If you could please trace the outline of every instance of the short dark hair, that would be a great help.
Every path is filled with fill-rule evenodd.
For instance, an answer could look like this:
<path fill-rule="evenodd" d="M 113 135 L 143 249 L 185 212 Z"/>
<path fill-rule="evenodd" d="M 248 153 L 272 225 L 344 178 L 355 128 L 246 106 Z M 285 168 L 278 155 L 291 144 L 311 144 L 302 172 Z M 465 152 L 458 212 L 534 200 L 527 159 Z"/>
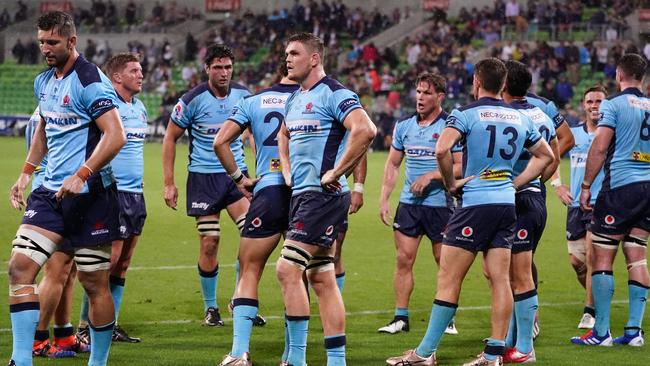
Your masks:
<path fill-rule="evenodd" d="M 210 65 L 215 58 L 230 58 L 234 64 L 235 59 L 234 54 L 232 50 L 229 46 L 222 44 L 214 44 L 207 47 L 206 54 L 204 60 L 205 65 Z"/>
<path fill-rule="evenodd" d="M 503 87 L 506 78 L 507 72 L 505 65 L 501 60 L 492 57 L 481 60 L 475 65 L 475 75 L 481 83 L 484 90 L 495 94 L 499 94 Z"/>
<path fill-rule="evenodd" d="M 125 68 L 127 63 L 132 62 L 139 62 L 139 58 L 136 54 L 128 53 L 120 53 L 110 58 L 106 65 L 106 73 L 111 80 L 114 73 L 121 72 Z"/>
<path fill-rule="evenodd" d="M 629 53 L 622 56 L 619 61 L 617 66 L 627 77 L 631 77 L 638 81 L 642 80 L 645 74 L 647 66 L 647 62 L 640 55 L 633 53 Z"/>
<path fill-rule="evenodd" d="M 606 88 L 602 85 L 595 85 L 585 90 L 584 94 L 583 95 L 583 100 L 584 100 L 587 94 L 593 92 L 600 92 L 604 94 L 607 98 L 608 93 Z"/>
<path fill-rule="evenodd" d="M 507 76 L 505 86 L 507 93 L 514 97 L 524 97 L 527 93 L 532 83 L 532 75 L 525 65 L 520 62 L 512 60 L 508 60 L 505 64 L 507 72 Z"/>
<path fill-rule="evenodd" d="M 424 72 L 418 76 L 415 83 L 416 87 L 419 83 L 423 82 L 428 84 L 431 87 L 438 93 L 446 93 L 446 80 L 441 76 L 437 74 L 428 72 Z"/>
<path fill-rule="evenodd" d="M 45 31 L 53 31 L 57 29 L 59 35 L 69 37 L 76 35 L 76 29 L 73 18 L 70 14 L 60 11 L 54 11 L 42 14 L 37 20 L 37 29 Z"/>
<path fill-rule="evenodd" d="M 301 33 L 297 33 L 290 36 L 287 40 L 287 44 L 293 42 L 297 42 L 301 43 L 309 48 L 313 52 L 315 52 L 319 54 L 321 58 L 323 58 L 325 49 L 322 39 L 311 33 L 303 32 Z"/>

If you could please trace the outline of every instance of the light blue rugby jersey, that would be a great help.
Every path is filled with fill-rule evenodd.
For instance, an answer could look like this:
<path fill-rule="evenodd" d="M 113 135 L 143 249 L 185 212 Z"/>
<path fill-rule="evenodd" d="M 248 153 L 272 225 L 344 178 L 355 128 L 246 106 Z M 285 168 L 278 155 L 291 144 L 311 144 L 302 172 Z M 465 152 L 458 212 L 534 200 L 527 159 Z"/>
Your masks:
<path fill-rule="evenodd" d="M 256 148 L 256 175 L 261 178 L 255 186 L 254 193 L 268 186 L 285 184 L 279 157 L 277 138 L 277 134 L 284 119 L 285 105 L 290 95 L 300 87 L 296 84 L 277 84 L 252 96 L 244 97 L 235 106 L 229 119 L 237 123 L 243 129 L 250 128 L 254 137 Z"/>
<path fill-rule="evenodd" d="M 126 102 L 117 93 L 119 111 L 126 135 L 127 142 L 110 164 L 117 182 L 118 191 L 141 193 L 143 184 L 144 165 L 143 150 L 148 129 L 147 118 L 147 113 L 144 104 L 138 99 L 133 97 L 131 103 Z"/>
<path fill-rule="evenodd" d="M 78 56 L 71 70 L 60 79 L 56 79 L 54 67 L 36 76 L 34 84 L 35 96 L 39 102 L 40 114 L 45 122 L 48 150 L 48 159 L 43 186 L 51 190 L 58 190 L 66 178 L 74 174 L 91 155 L 101 138 L 101 132 L 94 121 L 100 116 L 116 107 L 117 96 L 110 82 L 97 66 L 89 62 L 82 56 Z M 88 192 L 88 184 L 100 178 L 104 188 L 114 182 L 110 165 L 106 165 L 97 174 L 93 174 L 83 188 L 82 193 Z"/>
<path fill-rule="evenodd" d="M 435 149 L 437 141 L 445 127 L 445 122 L 448 116 L 444 111 L 431 124 L 424 126 L 419 126 L 417 114 L 396 124 L 393 135 L 392 148 L 404 152 L 406 169 L 406 177 L 400 197 L 400 202 L 408 204 L 436 207 L 448 207 L 446 190 L 441 182 L 433 181 L 428 187 L 423 196 L 417 197 L 410 192 L 410 186 L 417 178 L 427 173 L 438 169 L 437 161 L 435 157 Z M 461 152 L 460 147 L 456 146 L 453 152 Z"/>
<path fill-rule="evenodd" d="M 556 132 L 552 119 L 540 109 L 540 108 L 529 103 L 525 100 L 514 100 L 511 104 L 511 106 L 527 116 L 533 121 L 535 127 L 544 139 L 548 142 L 556 138 Z M 515 165 L 513 173 L 515 177 L 522 173 L 525 169 L 532 155 L 528 151 L 524 150 Z M 526 185 L 520 188 L 519 191 L 530 191 L 541 192 L 541 183 L 540 179 L 536 178 Z"/>
<path fill-rule="evenodd" d="M 570 207 L 579 207 L 579 198 L 581 191 L 581 184 L 584 179 L 586 165 L 587 155 L 595 134 L 588 132 L 586 123 L 582 122 L 570 128 L 575 140 L 575 146 L 569 151 L 570 159 L 570 191 L 573 197 Z M 595 204 L 597 196 L 601 188 L 604 177 L 604 171 L 601 169 L 590 188 L 591 196 L 590 204 Z"/>
<path fill-rule="evenodd" d="M 554 102 L 551 101 L 545 98 L 529 92 L 526 96 L 527 101 L 531 104 L 540 108 L 553 122 L 555 129 L 558 129 L 566 120 L 564 116 L 559 112 Z"/>
<path fill-rule="evenodd" d="M 532 146 L 542 138 L 530 118 L 516 110 L 501 100 L 488 97 L 484 97 L 473 103 L 453 111 L 447 120 L 447 128 L 453 128 L 459 131 L 463 137 L 461 143 L 463 147 L 463 177 L 476 176 L 463 186 L 462 207 L 468 207 L 482 205 L 515 205 L 515 190 L 512 183 L 514 165 L 524 149 Z"/>
<path fill-rule="evenodd" d="M 604 166 L 605 176 L 601 190 L 607 190 L 639 182 L 650 182 L 650 98 L 646 97 L 638 88 L 628 88 L 618 94 L 609 97 L 601 103 L 600 108 L 601 117 L 597 127 L 605 127 L 613 129 L 615 133 L 608 149 Z"/>
<path fill-rule="evenodd" d="M 27 151 L 29 151 L 34 135 L 39 123 L 41 118 L 40 116 L 39 107 L 36 107 L 27 124 L 25 132 Z M 32 191 L 42 185 L 45 172 L 45 168 L 47 164 L 47 153 L 37 168 L 36 169 L 32 177 Z"/>
<path fill-rule="evenodd" d="M 358 96 L 330 77 L 326 76 L 307 91 L 298 90 L 293 93 L 286 102 L 285 113 L 285 123 L 290 136 L 289 151 L 294 195 L 308 190 L 323 192 L 320 181 L 324 173 L 333 168 L 342 156 L 347 139 L 347 130 L 343 125 L 343 121 L 351 111 L 361 107 Z M 349 192 L 346 177 L 342 175 L 339 180 L 342 187 L 341 194 Z"/>
<path fill-rule="evenodd" d="M 199 173 L 226 173 L 224 169 L 216 156 L 212 147 L 214 139 L 219 130 L 230 115 L 233 108 L 240 99 L 251 94 L 244 86 L 231 81 L 228 96 L 220 98 L 213 94 L 206 81 L 204 82 L 184 94 L 179 100 L 171 114 L 171 121 L 181 128 L 188 130 L 190 142 L 188 171 Z M 232 142 L 230 146 L 238 166 L 243 171 L 247 170 L 244 158 L 243 142 L 239 138 Z"/>

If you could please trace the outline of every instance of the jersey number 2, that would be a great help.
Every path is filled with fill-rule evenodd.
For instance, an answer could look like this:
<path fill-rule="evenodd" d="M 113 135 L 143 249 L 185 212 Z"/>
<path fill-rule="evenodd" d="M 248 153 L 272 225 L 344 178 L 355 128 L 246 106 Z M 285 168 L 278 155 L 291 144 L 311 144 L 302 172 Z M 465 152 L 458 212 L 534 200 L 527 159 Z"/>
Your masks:
<path fill-rule="evenodd" d="M 284 117 L 282 113 L 274 111 L 267 114 L 264 119 L 264 123 L 270 123 L 273 118 L 277 119 L 277 125 L 273 132 L 263 141 L 263 146 L 277 146 L 278 144 L 277 139 L 277 135 L 280 129 L 281 123 Z"/>

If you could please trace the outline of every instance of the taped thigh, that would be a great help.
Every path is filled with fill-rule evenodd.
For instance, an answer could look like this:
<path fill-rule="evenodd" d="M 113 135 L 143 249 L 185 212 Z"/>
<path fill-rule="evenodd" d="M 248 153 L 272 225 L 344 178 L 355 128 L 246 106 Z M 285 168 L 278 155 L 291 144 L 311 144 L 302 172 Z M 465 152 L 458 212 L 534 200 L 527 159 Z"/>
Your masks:
<path fill-rule="evenodd" d="M 592 236 L 592 244 L 603 249 L 612 250 L 617 250 L 618 248 L 619 240 L 611 238 L 607 236 L 601 234 L 593 233 Z"/>
<path fill-rule="evenodd" d="M 198 218 L 196 224 L 200 236 L 219 237 L 220 235 L 220 223 L 219 219 L 206 219 Z"/>
<path fill-rule="evenodd" d="M 101 246 L 103 247 L 89 248 L 75 248 L 74 259 L 78 271 L 85 272 L 92 272 L 110 269 L 111 246 Z"/>
<path fill-rule="evenodd" d="M 641 260 L 627 264 L 627 268 L 629 272 L 630 271 L 637 267 L 644 267 L 644 269 L 647 265 L 647 259 L 642 259 L 644 260 Z"/>
<path fill-rule="evenodd" d="M 308 252 L 301 248 L 297 246 L 290 244 L 285 241 L 285 243 L 281 251 L 281 259 L 285 260 L 291 264 L 299 268 L 304 271 L 306 270 L 312 259 L 312 256 Z"/>
<path fill-rule="evenodd" d="M 629 234 L 631 235 L 626 235 L 623 240 L 623 247 L 626 248 L 646 248 L 647 246 L 647 238 L 642 238 L 638 236 L 633 235 Z"/>
<path fill-rule="evenodd" d="M 586 242 L 584 238 L 573 241 L 567 241 L 568 251 L 570 255 L 572 255 L 585 264 L 586 258 Z"/>
<path fill-rule="evenodd" d="M 19 228 L 15 238 L 12 242 L 12 255 L 15 253 L 20 253 L 28 257 L 42 267 L 46 261 L 50 258 L 51 254 L 57 249 L 57 244 L 45 236 L 34 230 L 25 228 Z"/>
<path fill-rule="evenodd" d="M 240 234 L 242 233 L 245 224 L 246 218 L 246 214 L 241 214 L 235 221 L 235 223 L 238 229 Z"/>
<path fill-rule="evenodd" d="M 307 266 L 307 274 L 316 273 L 331 271 L 335 271 L 334 260 L 334 256 L 314 256 L 311 260 Z"/>

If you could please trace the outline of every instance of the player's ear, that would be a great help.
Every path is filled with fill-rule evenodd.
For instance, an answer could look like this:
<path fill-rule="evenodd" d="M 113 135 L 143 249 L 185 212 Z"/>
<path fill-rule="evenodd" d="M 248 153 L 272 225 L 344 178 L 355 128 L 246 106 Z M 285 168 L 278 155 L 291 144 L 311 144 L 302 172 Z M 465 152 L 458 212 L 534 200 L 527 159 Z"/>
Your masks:
<path fill-rule="evenodd" d="M 76 35 L 72 35 L 72 36 L 68 38 L 68 43 L 67 45 L 69 50 L 71 50 L 75 48 L 77 43 L 77 37 Z"/>
<path fill-rule="evenodd" d="M 315 51 L 312 55 L 311 60 L 312 68 L 317 66 L 321 63 L 321 59 L 320 55 L 316 52 Z"/>

